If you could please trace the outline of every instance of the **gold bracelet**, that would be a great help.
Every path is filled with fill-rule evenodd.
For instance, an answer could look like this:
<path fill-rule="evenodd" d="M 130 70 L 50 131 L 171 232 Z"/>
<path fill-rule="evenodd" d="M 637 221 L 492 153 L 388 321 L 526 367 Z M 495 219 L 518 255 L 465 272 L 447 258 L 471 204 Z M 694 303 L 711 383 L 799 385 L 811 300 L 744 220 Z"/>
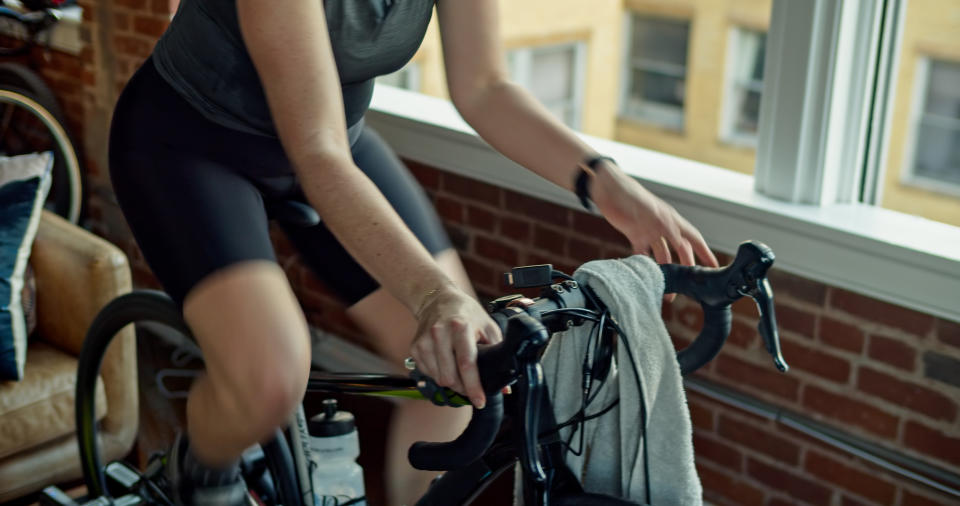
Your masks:
<path fill-rule="evenodd" d="M 415 319 L 419 320 L 422 312 L 430 303 L 432 298 L 440 292 L 442 288 L 433 288 L 426 293 L 423 298 L 420 307 L 414 313 Z"/>

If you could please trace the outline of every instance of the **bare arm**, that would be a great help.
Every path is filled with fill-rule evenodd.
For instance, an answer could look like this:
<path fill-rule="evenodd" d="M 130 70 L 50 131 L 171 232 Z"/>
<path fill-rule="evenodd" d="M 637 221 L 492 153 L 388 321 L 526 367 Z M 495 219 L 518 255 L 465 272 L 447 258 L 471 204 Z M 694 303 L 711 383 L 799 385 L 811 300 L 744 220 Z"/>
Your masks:
<path fill-rule="evenodd" d="M 269 107 L 281 141 L 307 197 L 331 231 L 357 261 L 420 319 L 421 333 L 429 336 L 432 351 L 444 347 L 456 349 L 458 358 L 471 353 L 464 382 L 471 399 L 482 405 L 483 394 L 475 375 L 475 341 L 484 337 L 497 341 L 492 323 L 477 303 L 453 285 L 402 221 L 376 187 L 353 163 L 347 138 L 341 90 L 321 2 L 314 0 L 289 0 L 279 9 L 275 2 L 263 0 L 237 0 L 240 27 L 245 43 L 264 86 Z M 432 354 L 428 353 L 422 358 L 426 371 L 441 379 L 431 367 Z M 459 378 L 443 383 L 456 384 Z"/>
<path fill-rule="evenodd" d="M 508 81 L 504 67 L 499 35 L 497 0 L 440 0 L 438 7 L 447 80 L 453 102 L 463 117 L 489 144 L 509 158 L 560 186 L 572 190 L 579 163 L 595 152 L 569 129 L 553 117 L 528 91 Z M 592 197 L 605 218 L 628 238 L 636 252 L 645 253 L 651 250 L 659 262 L 671 262 L 667 241 L 677 251 L 681 262 L 690 265 L 694 264 L 694 253 L 705 264 L 716 265 L 716 260 L 697 230 L 665 203 L 653 195 L 612 163 L 604 162 L 591 183 Z"/>

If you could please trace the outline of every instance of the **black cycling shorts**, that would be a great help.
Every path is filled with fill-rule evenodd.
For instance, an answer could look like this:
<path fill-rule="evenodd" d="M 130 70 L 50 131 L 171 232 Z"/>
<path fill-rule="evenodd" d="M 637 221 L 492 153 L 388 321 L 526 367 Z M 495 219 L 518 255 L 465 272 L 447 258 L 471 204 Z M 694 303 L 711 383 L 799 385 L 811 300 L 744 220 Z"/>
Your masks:
<path fill-rule="evenodd" d="M 212 122 L 186 102 L 158 73 L 149 58 L 125 87 L 116 107 L 111 127 L 109 147 L 110 174 L 117 199 L 144 257 L 166 291 L 180 306 L 192 287 L 206 276 L 233 263 L 251 260 L 275 260 L 264 202 L 274 199 L 304 199 L 290 163 L 278 139 L 238 131 Z M 450 247 L 449 240 L 425 194 L 395 154 L 374 131 L 365 126 L 350 148 L 356 164 L 378 187 L 411 230 L 433 255 Z M 280 224 L 313 272 L 350 306 L 380 286 L 345 250 L 322 223 L 308 228 Z"/>

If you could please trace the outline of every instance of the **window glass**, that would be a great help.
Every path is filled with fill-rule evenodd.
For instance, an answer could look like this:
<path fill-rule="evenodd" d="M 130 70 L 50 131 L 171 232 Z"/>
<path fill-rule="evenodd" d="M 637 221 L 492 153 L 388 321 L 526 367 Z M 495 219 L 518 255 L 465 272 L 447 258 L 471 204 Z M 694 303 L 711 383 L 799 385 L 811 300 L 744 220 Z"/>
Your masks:
<path fill-rule="evenodd" d="M 890 84 L 891 98 L 889 133 L 879 187 L 878 204 L 884 207 L 960 226 L 960 35 L 960 0 L 911 0 L 906 3 L 896 67 Z"/>
<path fill-rule="evenodd" d="M 567 43 L 547 46 L 520 48 L 509 51 L 507 59 L 513 81 L 525 87 L 559 119 L 570 127 L 578 128 L 582 100 L 581 91 L 583 78 L 581 70 L 583 66 L 579 60 L 583 51 L 583 43 Z"/>
<path fill-rule="evenodd" d="M 631 27 L 631 43 L 629 49 L 629 81 L 624 113 L 626 116 L 653 123 L 672 129 L 681 130 L 683 125 L 689 31 L 689 22 L 670 19 L 634 15 Z"/>
<path fill-rule="evenodd" d="M 734 31 L 733 42 L 732 74 L 728 94 L 725 98 L 726 106 L 731 109 L 727 114 L 726 136 L 728 141 L 741 142 L 755 145 L 758 128 L 759 112 L 763 83 L 763 70 L 766 41 L 766 33 L 739 28 Z"/>

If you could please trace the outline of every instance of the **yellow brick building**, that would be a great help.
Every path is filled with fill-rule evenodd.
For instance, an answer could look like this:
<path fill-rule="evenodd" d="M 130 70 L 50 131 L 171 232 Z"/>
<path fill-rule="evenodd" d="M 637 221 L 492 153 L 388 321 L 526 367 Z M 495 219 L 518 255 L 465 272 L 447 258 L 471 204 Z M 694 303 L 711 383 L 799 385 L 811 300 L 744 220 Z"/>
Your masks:
<path fill-rule="evenodd" d="M 662 151 L 745 173 L 752 173 L 755 161 L 755 123 L 762 83 L 762 53 L 772 5 L 770 0 L 530 0 L 523 2 L 501 1 L 501 32 L 509 68 L 517 80 L 537 91 L 562 118 L 585 133 Z M 893 98 L 890 136 L 885 161 L 881 204 L 885 207 L 960 226 L 960 108 L 960 0 L 908 0 Z M 438 31 L 435 22 L 405 78 L 406 85 L 433 96 L 446 96 Z M 914 170 L 921 160 L 927 168 Z"/>

